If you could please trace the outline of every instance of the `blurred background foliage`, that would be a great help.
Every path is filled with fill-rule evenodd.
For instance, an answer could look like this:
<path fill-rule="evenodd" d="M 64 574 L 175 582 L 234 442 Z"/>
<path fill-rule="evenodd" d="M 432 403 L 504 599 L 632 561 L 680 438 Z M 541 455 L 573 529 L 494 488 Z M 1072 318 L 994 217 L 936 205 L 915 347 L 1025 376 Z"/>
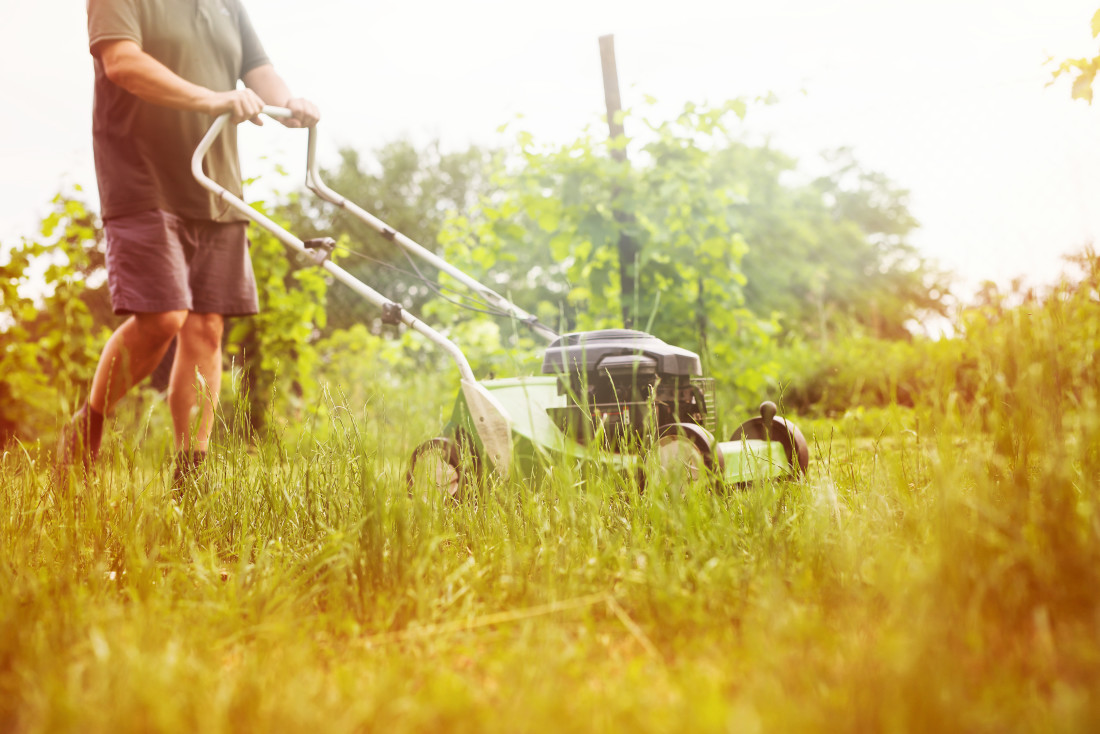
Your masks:
<path fill-rule="evenodd" d="M 1028 312 L 1059 308 L 1071 357 L 1086 365 L 1095 359 L 1095 334 L 1081 332 L 1095 318 L 1097 269 L 1094 251 L 1083 250 L 1065 281 L 1044 294 L 986 284 L 973 304 L 960 304 L 951 293 L 950 278 L 908 242 L 918 223 L 908 208 L 908 193 L 882 173 L 863 168 L 850 150 L 830 151 L 813 163 L 814 176 L 783 151 L 748 139 L 740 123 L 754 103 L 736 100 L 717 106 L 688 105 L 674 120 L 650 119 L 644 111 L 624 115 L 633 138 L 611 142 L 591 128 L 566 144 L 543 144 L 521 129 L 502 149 L 449 151 L 398 140 L 369 153 L 346 148 L 322 178 L 338 191 L 562 331 L 622 326 L 624 315 L 666 341 L 697 350 L 719 383 L 723 407 L 738 414 L 765 399 L 782 399 L 785 409 L 807 415 L 834 416 L 861 407 L 926 404 L 930 400 L 980 401 L 976 371 Z M 414 334 L 382 325 L 378 312 L 307 263 L 297 261 L 268 233 L 252 227 L 252 254 L 261 294 L 261 315 L 234 321 L 227 333 L 226 368 L 233 373 L 225 400 L 246 402 L 244 431 L 259 432 L 331 409 L 321 395 L 347 395 L 351 409 L 415 373 L 435 373 L 445 394 L 453 373 L 444 356 Z M 0 248 L 0 440 L 51 438 L 59 419 L 82 400 L 102 343 L 118 320 L 109 310 L 100 223 L 79 189 L 58 196 L 37 237 Z M 253 204 L 302 238 L 325 235 L 338 238 L 337 261 L 367 283 L 444 330 L 461 344 L 481 376 L 537 371 L 538 341 L 521 326 L 470 312 L 448 290 L 458 285 L 418 263 L 344 212 L 296 191 L 280 200 Z M 619 278 L 619 242 L 624 233 L 637 245 L 637 268 L 627 289 Z M 629 160 L 614 160 L 608 148 L 625 144 Z"/>

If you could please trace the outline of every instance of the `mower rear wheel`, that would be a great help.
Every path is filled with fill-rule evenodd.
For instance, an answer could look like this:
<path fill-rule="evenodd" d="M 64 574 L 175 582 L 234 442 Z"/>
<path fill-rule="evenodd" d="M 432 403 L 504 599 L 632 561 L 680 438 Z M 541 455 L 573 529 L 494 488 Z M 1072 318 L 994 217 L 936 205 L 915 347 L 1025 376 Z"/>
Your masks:
<path fill-rule="evenodd" d="M 803 476 L 807 470 L 809 462 L 809 451 L 807 442 L 800 430 L 792 423 L 777 415 L 777 408 L 774 403 L 768 401 L 760 405 L 761 416 L 744 422 L 733 432 L 730 441 L 752 440 L 768 440 L 777 442 L 784 448 L 791 475 L 796 478 Z"/>
<path fill-rule="evenodd" d="M 710 484 L 716 471 L 714 443 L 713 437 L 699 425 L 690 423 L 667 424 L 659 429 L 657 439 L 650 451 L 650 458 L 655 467 L 660 485 L 665 487 L 680 495 L 686 494 L 691 487 L 705 483 Z"/>
<path fill-rule="evenodd" d="M 454 440 L 446 437 L 438 437 L 420 444 L 413 452 L 407 478 L 410 495 L 423 497 L 429 500 L 441 496 L 445 499 L 457 502 L 463 498 L 466 480 L 458 446 Z"/>

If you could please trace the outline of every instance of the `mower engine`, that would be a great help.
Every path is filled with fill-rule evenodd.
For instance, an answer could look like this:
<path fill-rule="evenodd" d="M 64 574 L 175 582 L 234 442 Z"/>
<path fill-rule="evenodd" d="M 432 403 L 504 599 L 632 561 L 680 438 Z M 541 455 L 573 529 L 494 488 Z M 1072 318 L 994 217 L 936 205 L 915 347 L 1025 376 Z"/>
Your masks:
<path fill-rule="evenodd" d="M 597 436 L 613 450 L 623 450 L 652 439 L 661 426 L 678 423 L 695 423 L 713 431 L 715 417 L 712 408 L 714 385 L 712 380 L 701 377 L 701 363 L 697 354 L 668 344 L 649 334 L 634 330 L 612 329 L 567 334 L 556 339 L 546 351 L 542 366 L 543 374 L 558 375 L 558 393 L 569 397 L 568 406 L 548 409 L 550 416 L 563 431 L 584 444 Z"/>

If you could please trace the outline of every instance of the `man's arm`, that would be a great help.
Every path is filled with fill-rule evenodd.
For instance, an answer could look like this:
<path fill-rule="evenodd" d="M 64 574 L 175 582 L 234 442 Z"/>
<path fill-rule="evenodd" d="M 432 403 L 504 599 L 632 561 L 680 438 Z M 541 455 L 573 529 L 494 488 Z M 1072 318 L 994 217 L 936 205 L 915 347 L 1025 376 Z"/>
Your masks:
<path fill-rule="evenodd" d="M 247 88 L 256 92 L 263 101 L 269 104 L 288 108 L 295 115 L 292 119 L 280 121 L 288 127 L 310 127 L 318 122 L 320 114 L 316 106 L 307 100 L 293 97 L 288 87 L 271 64 L 263 64 L 243 74 L 243 80 Z"/>
<path fill-rule="evenodd" d="M 215 116 L 229 112 L 235 124 L 250 118 L 255 124 L 263 124 L 258 117 L 264 105 L 264 99 L 251 89 L 217 92 L 189 82 L 176 74 L 141 49 L 137 43 L 129 40 L 113 40 L 98 44 L 94 50 L 103 63 L 105 72 L 110 81 L 147 102 L 177 109 L 199 111 Z"/>

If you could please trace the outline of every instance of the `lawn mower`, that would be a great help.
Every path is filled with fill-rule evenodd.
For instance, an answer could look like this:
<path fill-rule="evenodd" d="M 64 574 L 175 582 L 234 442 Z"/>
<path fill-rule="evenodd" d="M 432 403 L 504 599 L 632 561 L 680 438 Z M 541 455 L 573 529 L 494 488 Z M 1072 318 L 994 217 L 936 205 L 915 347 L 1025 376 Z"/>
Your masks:
<path fill-rule="evenodd" d="M 643 479 L 658 471 L 661 481 L 684 487 L 697 481 L 732 486 L 773 478 L 798 478 L 806 472 L 809 456 L 807 443 L 798 428 L 778 415 L 776 405 L 769 401 L 760 405 L 760 415 L 743 422 L 726 441 L 716 441 L 715 382 L 703 376 L 699 355 L 638 330 L 616 329 L 560 334 L 516 305 L 326 186 L 318 173 L 316 127 L 309 128 L 306 185 L 315 195 L 360 219 L 391 242 L 462 284 L 486 309 L 520 323 L 548 341 L 539 375 L 478 380 L 459 345 L 330 260 L 335 243 L 331 237 L 302 241 L 242 201 L 203 173 L 203 158 L 228 121 L 228 114 L 216 119 L 193 154 L 192 171 L 197 181 L 220 199 L 380 309 L 383 323 L 404 324 L 443 350 L 458 367 L 460 386 L 451 417 L 439 436 L 421 443 L 412 453 L 409 471 L 410 489 L 437 491 L 448 497 L 461 500 L 473 477 L 488 472 L 503 478 L 560 460 L 595 461 Z M 266 107 L 263 113 L 274 118 L 290 117 L 289 109 Z"/>

